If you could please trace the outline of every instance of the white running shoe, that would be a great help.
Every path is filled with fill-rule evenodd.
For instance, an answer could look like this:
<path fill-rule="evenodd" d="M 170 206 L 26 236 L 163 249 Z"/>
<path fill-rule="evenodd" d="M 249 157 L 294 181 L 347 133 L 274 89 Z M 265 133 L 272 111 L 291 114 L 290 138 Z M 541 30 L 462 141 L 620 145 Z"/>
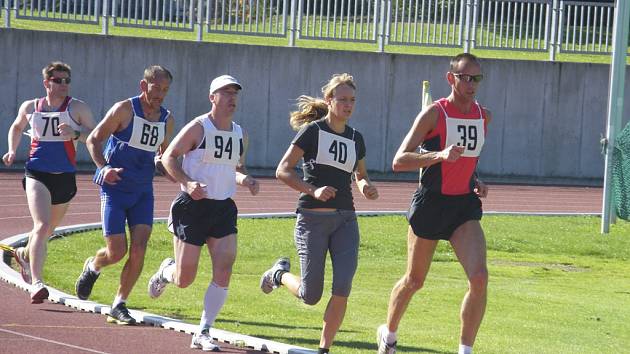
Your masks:
<path fill-rule="evenodd" d="M 163 292 L 168 283 L 168 282 L 163 275 L 163 271 L 166 267 L 170 265 L 175 264 L 175 260 L 171 258 L 164 259 L 156 273 L 150 278 L 148 285 L 148 293 L 151 298 L 156 298 L 160 296 Z"/>
<path fill-rule="evenodd" d="M 220 347 L 213 343 L 212 337 L 207 333 L 194 334 L 189 348 L 196 349 L 200 349 L 203 351 L 212 351 L 216 352 L 220 351 Z"/>
<path fill-rule="evenodd" d="M 13 256 L 20 271 L 22 278 L 27 284 L 31 284 L 32 279 L 30 269 L 30 263 L 24 259 L 24 255 L 25 247 L 18 247 L 13 252 Z"/>
<path fill-rule="evenodd" d="M 275 280 L 275 275 L 277 271 L 290 272 L 290 262 L 288 258 L 283 258 L 278 259 L 270 269 L 269 269 L 261 276 L 260 285 L 261 290 L 266 294 L 270 293 L 273 289 L 278 288 L 281 284 Z"/>
<path fill-rule="evenodd" d="M 378 348 L 378 354 L 396 354 L 396 347 L 397 341 L 391 344 L 387 343 L 387 334 L 389 331 L 385 323 L 378 328 L 376 333 Z"/>

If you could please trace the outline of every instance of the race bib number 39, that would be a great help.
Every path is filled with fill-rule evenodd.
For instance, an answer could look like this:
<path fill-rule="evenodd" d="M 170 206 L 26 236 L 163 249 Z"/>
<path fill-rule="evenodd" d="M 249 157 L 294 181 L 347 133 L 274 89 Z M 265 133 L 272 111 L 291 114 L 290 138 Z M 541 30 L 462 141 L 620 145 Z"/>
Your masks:
<path fill-rule="evenodd" d="M 165 122 L 151 122 L 137 116 L 134 116 L 133 121 L 133 126 L 132 135 L 129 142 L 129 145 L 135 148 L 151 152 L 157 151 L 165 137 Z"/>
<path fill-rule="evenodd" d="M 461 146 L 465 148 L 464 152 L 461 156 L 468 157 L 477 157 L 480 155 L 484 142 L 484 136 L 485 138 L 483 119 L 464 119 L 450 118 L 450 117 L 446 119 L 446 142 L 445 147 L 452 145 Z"/>
<path fill-rule="evenodd" d="M 206 146 L 203 159 L 204 163 L 209 163 L 222 164 L 236 166 L 239 161 L 241 153 L 240 148 L 240 137 L 234 132 L 223 131 L 215 130 L 205 136 Z"/>
<path fill-rule="evenodd" d="M 318 143 L 318 150 L 316 159 L 316 163 L 327 165 L 340 169 L 349 173 L 353 172 L 354 167 L 356 160 L 356 154 L 355 143 L 353 140 L 321 130 L 319 130 Z"/>
<path fill-rule="evenodd" d="M 70 140 L 72 137 L 63 137 L 59 131 L 59 124 L 65 123 L 71 126 L 75 126 L 71 120 L 67 111 L 62 112 L 35 112 L 30 115 L 30 122 L 32 129 L 33 138 L 34 138 L 40 141 L 63 141 Z"/>

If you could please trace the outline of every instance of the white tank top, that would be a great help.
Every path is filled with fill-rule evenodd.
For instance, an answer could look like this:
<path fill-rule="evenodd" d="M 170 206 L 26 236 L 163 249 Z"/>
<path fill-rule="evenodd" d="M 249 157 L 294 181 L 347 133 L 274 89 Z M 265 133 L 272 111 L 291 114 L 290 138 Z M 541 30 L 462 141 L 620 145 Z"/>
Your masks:
<path fill-rule="evenodd" d="M 236 183 L 235 176 L 236 167 L 242 154 L 241 148 L 243 135 L 241 127 L 232 121 L 232 131 L 222 131 L 217 129 L 206 114 L 195 118 L 192 123 L 202 125 L 204 132 L 204 137 L 200 145 L 183 156 L 182 167 L 183 171 L 192 179 L 206 185 L 207 199 L 222 200 L 232 197 L 236 190 Z M 186 191 L 185 185 L 180 185 L 182 191 Z"/>

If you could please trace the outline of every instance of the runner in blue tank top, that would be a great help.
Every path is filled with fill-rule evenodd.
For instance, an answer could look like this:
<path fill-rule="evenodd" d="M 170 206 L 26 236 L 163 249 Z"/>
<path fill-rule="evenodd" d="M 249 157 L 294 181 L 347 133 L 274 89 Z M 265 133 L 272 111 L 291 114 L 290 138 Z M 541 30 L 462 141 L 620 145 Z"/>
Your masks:
<path fill-rule="evenodd" d="M 140 81 L 141 95 L 116 103 L 94 130 L 87 140 L 88 149 L 97 167 L 94 180 L 101 188 L 101 211 L 106 247 L 99 249 L 94 257 L 89 257 L 85 262 L 83 271 L 76 283 L 76 294 L 81 299 L 87 299 L 102 268 L 120 262 L 128 252 L 129 256 L 123 268 L 118 289 L 108 321 L 120 324 L 136 324 L 126 306 L 126 301 L 142 270 L 148 240 L 152 230 L 154 200 L 152 183 L 156 165 L 159 165 L 159 156 L 167 147 L 174 128 L 174 120 L 170 112 L 161 106 L 172 81 L 172 75 L 166 68 L 157 65 L 148 67 L 144 73 L 144 78 Z M 128 248 L 125 227 L 126 222 L 130 230 L 130 242 Z M 102 144 L 107 141 L 104 150 Z"/>
<path fill-rule="evenodd" d="M 3 157 L 4 165 L 11 166 L 16 158 L 16 152 L 23 132 L 27 125 L 32 126 L 28 134 L 31 136 L 30 152 L 25 163 L 26 171 L 23 183 L 34 225 L 29 237 L 28 246 L 15 249 L 13 255 L 20 268 L 24 281 L 33 285 L 31 292 L 31 303 L 40 303 L 48 297 L 48 291 L 43 283 L 42 274 L 47 251 L 47 240 L 66 213 L 70 201 L 76 193 L 75 169 L 76 144 L 79 140 L 83 142 L 95 125 L 91 110 L 86 103 L 68 96 L 71 79 L 71 67 L 63 62 L 52 62 L 42 69 L 43 83 L 47 95 L 39 99 L 31 99 L 24 102 L 19 109 L 18 115 L 8 131 L 8 151 Z"/>

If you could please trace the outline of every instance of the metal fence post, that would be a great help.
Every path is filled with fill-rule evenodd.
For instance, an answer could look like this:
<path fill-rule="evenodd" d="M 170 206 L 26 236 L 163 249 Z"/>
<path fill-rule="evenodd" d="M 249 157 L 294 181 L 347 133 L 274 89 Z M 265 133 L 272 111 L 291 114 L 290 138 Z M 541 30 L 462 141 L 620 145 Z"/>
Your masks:
<path fill-rule="evenodd" d="M 108 5 L 110 0 L 102 0 L 102 14 L 101 18 L 102 22 L 102 29 L 101 34 L 104 35 L 108 35 L 109 20 L 108 11 Z M 99 4 L 100 0 L 97 0 L 97 9 L 99 8 Z M 112 4 L 112 7 L 114 7 L 114 4 Z M 116 0 L 111 0 L 114 1 Z"/>
<path fill-rule="evenodd" d="M 551 12 L 551 32 L 549 41 L 548 45 L 549 55 L 549 61 L 555 61 L 556 53 L 556 41 L 560 37 L 556 34 L 559 32 L 558 23 L 558 0 L 553 0 L 552 5 Z M 549 11 L 549 6 L 548 9 Z"/>
<path fill-rule="evenodd" d="M 469 39 L 469 50 L 475 48 L 476 38 L 476 26 L 478 15 L 479 0 L 474 0 L 472 15 L 472 17 L 470 21 L 470 23 L 472 27 L 472 33 L 468 39 Z"/>
<path fill-rule="evenodd" d="M 198 0 L 197 5 L 196 27 L 197 31 L 196 41 L 200 43 L 203 39 L 203 10 L 204 0 Z"/>
<path fill-rule="evenodd" d="M 3 2 L 4 6 L 4 12 L 5 20 L 4 22 L 5 28 L 10 28 L 10 15 L 11 17 L 10 8 L 10 0 L 6 0 Z"/>
<path fill-rule="evenodd" d="M 296 1 L 302 1 L 300 0 L 289 0 L 291 1 L 290 10 L 290 18 L 289 39 L 289 47 L 295 47 L 296 33 L 296 21 L 297 23 L 296 14 Z M 300 14 L 301 16 L 301 11 Z"/>
<path fill-rule="evenodd" d="M 385 38 L 385 18 L 386 8 L 389 3 L 389 1 L 385 0 L 381 0 L 380 3 L 380 14 L 378 34 L 377 43 L 378 41 L 378 50 L 379 54 L 384 52 Z"/>
<path fill-rule="evenodd" d="M 472 3 L 470 3 L 474 0 L 466 0 L 466 11 L 465 16 L 464 39 L 464 44 L 463 51 L 466 53 L 470 53 L 471 46 L 470 42 L 471 28 L 471 13 Z"/>

